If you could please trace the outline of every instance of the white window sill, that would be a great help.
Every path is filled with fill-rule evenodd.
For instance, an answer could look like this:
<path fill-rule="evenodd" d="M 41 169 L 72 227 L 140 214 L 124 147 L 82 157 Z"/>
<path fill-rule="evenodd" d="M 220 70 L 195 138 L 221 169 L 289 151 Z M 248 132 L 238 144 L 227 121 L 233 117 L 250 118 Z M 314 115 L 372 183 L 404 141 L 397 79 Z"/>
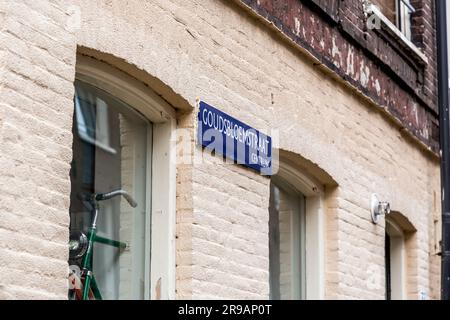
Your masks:
<path fill-rule="evenodd" d="M 390 32 L 399 40 L 400 44 L 413 52 L 419 58 L 426 64 L 428 64 L 428 59 L 424 53 L 415 45 L 381 12 L 378 7 L 372 4 L 370 4 L 365 7 L 365 12 L 369 15 L 374 15 L 380 20 L 382 25 L 387 28 L 389 32 Z"/>

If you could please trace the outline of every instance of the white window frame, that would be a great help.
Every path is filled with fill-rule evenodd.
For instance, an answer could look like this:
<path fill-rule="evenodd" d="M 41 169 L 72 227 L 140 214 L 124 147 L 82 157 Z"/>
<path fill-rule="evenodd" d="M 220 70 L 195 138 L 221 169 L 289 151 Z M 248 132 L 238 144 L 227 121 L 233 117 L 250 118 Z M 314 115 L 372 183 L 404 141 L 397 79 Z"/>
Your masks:
<path fill-rule="evenodd" d="M 412 32 L 411 31 L 411 13 L 414 12 L 409 0 L 396 0 L 396 24 L 398 29 L 404 34 L 407 39 L 411 41 Z"/>
<path fill-rule="evenodd" d="M 293 190 L 304 196 L 305 202 L 305 225 L 304 229 L 305 235 L 305 260 L 304 258 L 305 266 L 305 282 L 304 287 L 306 291 L 304 295 L 307 300 L 321 300 L 325 298 L 325 224 L 324 194 L 325 194 L 324 186 L 311 176 L 303 172 L 297 168 L 287 160 L 280 158 L 279 162 L 274 165 L 278 168 L 277 174 L 273 177 L 275 184 L 279 178 L 283 182 L 292 186 Z"/>
<path fill-rule="evenodd" d="M 147 190 L 151 190 L 151 195 L 147 197 L 146 210 L 147 218 L 146 232 L 151 242 L 146 244 L 145 269 L 146 276 L 145 285 L 145 298 L 155 300 L 175 299 L 175 256 L 176 200 L 176 175 L 175 146 L 176 114 L 172 107 L 144 84 L 125 73 L 107 64 L 90 57 L 77 54 L 76 78 L 105 91 L 140 112 L 152 125 L 153 129 L 149 137 L 148 154 L 148 163 L 152 170 L 147 170 Z"/>
<path fill-rule="evenodd" d="M 367 16 L 371 16 L 374 15 L 381 22 L 380 27 L 382 26 L 386 28 L 399 42 L 402 45 L 413 52 L 419 58 L 426 64 L 428 63 L 428 59 L 424 53 L 414 44 L 412 42 L 404 33 L 383 14 L 377 5 L 373 4 L 370 0 L 364 0 L 364 10 Z M 398 20 L 398 12 L 396 16 Z"/>
<path fill-rule="evenodd" d="M 291 214 L 289 216 L 289 229 L 290 239 L 289 243 L 291 256 L 290 257 L 290 275 L 291 291 L 289 296 L 294 300 L 306 299 L 306 257 L 305 242 L 306 238 L 305 213 L 305 207 L 306 197 L 295 188 L 281 178 L 275 178 L 272 182 L 279 191 L 284 193 L 283 198 L 289 205 L 292 210 Z M 280 299 L 283 299 L 280 291 Z"/>
<path fill-rule="evenodd" d="M 391 289 L 391 300 L 402 300 L 406 299 L 406 260 L 405 237 L 403 230 L 394 222 L 386 218 L 386 232 L 390 238 L 390 257 Z"/>

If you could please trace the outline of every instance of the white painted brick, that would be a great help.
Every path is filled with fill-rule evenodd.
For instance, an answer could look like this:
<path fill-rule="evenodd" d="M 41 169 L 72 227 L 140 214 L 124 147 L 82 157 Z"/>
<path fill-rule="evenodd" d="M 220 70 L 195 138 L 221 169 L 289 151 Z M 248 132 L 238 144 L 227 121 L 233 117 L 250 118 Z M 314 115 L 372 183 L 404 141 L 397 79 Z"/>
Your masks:
<path fill-rule="evenodd" d="M 26 0 L 12 7 L 11 2 L 0 0 L 0 237 L 17 239 L 11 243 L 0 242 L 0 267 L 3 273 L 13 273 L 14 277 L 0 281 L 0 298 L 65 298 L 69 192 L 69 173 L 71 157 L 74 70 L 77 45 L 95 49 L 115 56 L 159 79 L 194 106 L 199 97 L 255 127 L 280 129 L 280 147 L 308 159 L 326 171 L 340 186 L 334 191 L 326 192 L 326 297 L 336 299 L 360 298 L 383 299 L 384 289 L 371 289 L 366 286 L 368 265 L 374 264 L 384 268 L 384 225 L 373 226 L 369 214 L 370 195 L 374 192 L 391 202 L 393 208 L 407 216 L 418 230 L 408 249 L 408 294 L 416 298 L 420 289 L 427 290 L 431 298 L 439 298 L 439 258 L 430 254 L 433 228 L 431 218 L 435 194 L 439 194 L 439 163 L 402 135 L 398 129 L 354 94 L 314 68 L 304 56 L 290 49 L 265 27 L 251 19 L 239 8 L 219 1 L 169 0 L 113 2 L 84 0 L 60 1 Z M 218 158 L 205 155 L 203 164 L 181 165 L 177 167 L 177 298 L 268 298 L 268 218 L 269 180 L 243 167 L 221 163 Z M 81 7 L 81 30 L 68 30 L 66 12 L 71 5 Z M 179 116 L 178 127 L 194 129 L 196 116 L 195 112 Z M 52 270 L 40 280 L 26 274 L 41 269 Z M 26 248 L 25 243 L 35 239 L 35 243 Z M 200 152 L 191 140 L 191 149 Z"/>

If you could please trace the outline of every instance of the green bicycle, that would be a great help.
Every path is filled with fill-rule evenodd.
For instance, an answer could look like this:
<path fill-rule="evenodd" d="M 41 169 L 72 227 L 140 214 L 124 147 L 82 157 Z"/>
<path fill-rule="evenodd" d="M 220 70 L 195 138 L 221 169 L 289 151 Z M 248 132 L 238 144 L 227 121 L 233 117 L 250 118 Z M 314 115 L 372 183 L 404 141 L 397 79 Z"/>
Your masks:
<path fill-rule="evenodd" d="M 93 266 L 92 262 L 94 243 L 99 243 L 118 248 L 120 250 L 126 249 L 127 245 L 126 243 L 102 237 L 97 235 L 97 223 L 100 201 L 108 200 L 117 196 L 123 196 L 132 208 L 137 207 L 137 203 L 125 190 L 116 190 L 111 192 L 100 194 L 94 194 L 83 199 L 90 202 L 94 214 L 87 235 L 79 231 L 71 233 L 71 238 L 69 242 L 69 250 L 72 259 L 82 259 L 80 276 L 73 272 L 69 275 L 69 279 L 70 283 L 74 289 L 70 298 L 73 300 L 102 300 L 102 296 L 93 273 Z"/>

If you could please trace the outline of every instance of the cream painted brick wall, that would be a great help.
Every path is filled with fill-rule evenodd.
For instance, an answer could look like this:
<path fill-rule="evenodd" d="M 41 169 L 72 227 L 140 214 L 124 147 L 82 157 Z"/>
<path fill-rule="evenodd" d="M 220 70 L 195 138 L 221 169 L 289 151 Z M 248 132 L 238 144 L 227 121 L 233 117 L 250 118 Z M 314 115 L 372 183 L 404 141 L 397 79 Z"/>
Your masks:
<path fill-rule="evenodd" d="M 68 172 L 70 159 L 73 82 L 76 45 L 92 48 L 115 56 L 161 80 L 192 105 L 200 98 L 262 131 L 280 129 L 280 148 L 298 154 L 316 164 L 333 177 L 340 187 L 326 192 L 326 297 L 336 299 L 384 298 L 384 222 L 376 226 L 370 222 L 369 207 L 371 193 L 375 192 L 412 221 L 418 230 L 409 251 L 412 266 L 408 297 L 417 298 L 420 290 L 425 290 L 431 298 L 438 297 L 438 259 L 432 256 L 432 213 L 437 210 L 435 194 L 439 194 L 439 168 L 437 159 L 424 152 L 399 129 L 354 92 L 334 81 L 315 67 L 312 62 L 230 1 L 214 0 L 93 1 L 87 0 L 59 1 L 20 1 L 14 8 L 3 0 L 0 13 L 7 12 L 0 37 L 1 59 L 9 62 L 2 78 L 0 121 L 1 139 L 0 236 L 16 240 L 0 244 L 0 267 L 9 271 L 12 277 L 0 280 L 2 295 L 8 297 L 36 297 L 33 290 L 46 297 L 63 297 L 66 289 L 64 282 L 68 217 Z M 202 164 L 179 165 L 177 180 L 177 297 L 182 298 L 268 298 L 268 220 L 269 180 L 243 167 L 217 163 L 217 157 L 206 155 Z M 67 7 L 79 5 L 82 24 L 75 36 L 64 28 Z M 24 281 L 29 272 L 59 281 L 56 289 L 49 288 L 56 282 Z M 195 113 L 180 118 L 179 127 L 195 128 Z M 26 236 L 43 244 L 40 251 L 23 249 Z M 374 270 L 381 283 L 378 287 L 370 285 L 368 270 Z"/>
<path fill-rule="evenodd" d="M 76 45 L 74 35 L 64 29 L 66 1 L 18 1 L 0 0 L 0 7 L 0 140 L 0 298 L 49 299 L 59 299 L 67 297 L 67 246 L 69 217 L 68 212 L 70 189 L 69 171 L 71 158 L 71 134 L 73 95 L 74 63 Z"/>

